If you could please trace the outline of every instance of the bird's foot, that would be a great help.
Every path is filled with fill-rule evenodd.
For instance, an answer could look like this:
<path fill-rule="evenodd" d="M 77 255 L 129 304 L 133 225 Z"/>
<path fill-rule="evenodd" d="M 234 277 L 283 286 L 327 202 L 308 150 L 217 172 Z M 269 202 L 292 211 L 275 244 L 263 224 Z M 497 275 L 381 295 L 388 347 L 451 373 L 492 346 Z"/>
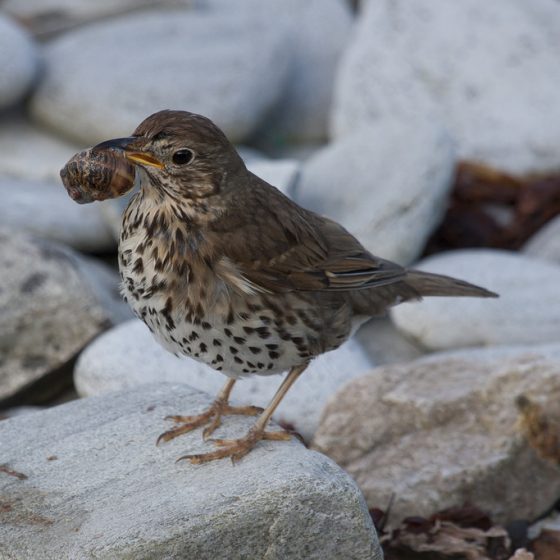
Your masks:
<path fill-rule="evenodd" d="M 237 462 L 252 450 L 260 440 L 271 440 L 275 441 L 291 439 L 291 435 L 286 432 L 268 432 L 261 429 L 251 428 L 247 434 L 243 437 L 238 439 L 215 439 L 211 440 L 219 449 L 207 453 L 187 455 L 180 457 L 177 461 L 184 460 L 188 460 L 193 464 L 200 464 L 223 458 L 230 457 L 233 464 Z"/>
<path fill-rule="evenodd" d="M 179 425 L 161 434 L 157 440 L 157 445 L 162 441 L 170 441 L 178 436 L 191 431 L 199 427 L 207 425 L 203 431 L 203 439 L 206 440 L 221 424 L 221 419 L 222 415 L 237 415 L 256 416 L 264 411 L 261 407 L 251 406 L 235 407 L 228 404 L 227 402 L 217 399 L 207 410 L 197 415 L 188 416 L 172 415 L 165 418 L 167 420 L 171 420 Z"/>

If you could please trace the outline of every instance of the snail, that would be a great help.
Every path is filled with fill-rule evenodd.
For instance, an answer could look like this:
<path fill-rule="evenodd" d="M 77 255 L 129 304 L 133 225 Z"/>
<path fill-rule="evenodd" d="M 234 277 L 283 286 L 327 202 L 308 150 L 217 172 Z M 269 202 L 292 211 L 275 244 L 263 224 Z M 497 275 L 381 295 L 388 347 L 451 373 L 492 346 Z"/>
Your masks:
<path fill-rule="evenodd" d="M 75 154 L 66 164 L 60 173 L 62 181 L 70 197 L 75 201 L 81 204 L 119 197 L 133 188 L 135 180 L 135 167 L 116 151 L 109 149 L 101 149 L 91 148 Z"/>

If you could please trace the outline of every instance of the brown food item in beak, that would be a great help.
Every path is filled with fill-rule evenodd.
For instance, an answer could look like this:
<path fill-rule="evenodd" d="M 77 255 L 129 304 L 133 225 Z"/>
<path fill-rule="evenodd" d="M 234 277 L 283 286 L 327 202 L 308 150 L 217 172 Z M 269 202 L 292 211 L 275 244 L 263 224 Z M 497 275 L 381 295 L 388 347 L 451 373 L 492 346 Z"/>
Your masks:
<path fill-rule="evenodd" d="M 70 197 L 75 201 L 82 204 L 121 196 L 133 188 L 135 180 L 135 166 L 127 160 L 121 150 L 111 149 L 100 149 L 96 147 L 78 153 L 69 160 L 60 173 L 62 181 Z"/>

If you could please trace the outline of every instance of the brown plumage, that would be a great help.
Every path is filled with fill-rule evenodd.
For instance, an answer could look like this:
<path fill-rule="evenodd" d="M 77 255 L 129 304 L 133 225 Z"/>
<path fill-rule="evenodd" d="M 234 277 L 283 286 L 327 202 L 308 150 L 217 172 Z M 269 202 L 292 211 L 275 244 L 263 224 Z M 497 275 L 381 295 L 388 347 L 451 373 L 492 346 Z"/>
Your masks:
<path fill-rule="evenodd" d="M 254 407 L 233 408 L 227 402 L 236 378 L 252 374 L 265 375 L 290 370 L 274 399 L 246 436 L 237 440 L 214 440 L 219 449 L 210 453 L 186 457 L 196 463 L 228 456 L 238 460 L 261 439 L 287 439 L 287 434 L 265 432 L 266 423 L 284 395 L 314 356 L 338 347 L 351 335 L 352 329 L 371 316 L 383 314 L 393 304 L 435 295 L 493 297 L 491 292 L 456 279 L 407 269 L 373 255 L 338 223 L 304 209 L 246 169 L 244 163 L 223 133 L 208 118 L 182 111 L 162 111 L 147 118 L 129 138 L 107 141 L 95 147 L 93 152 L 118 151 L 138 168 L 141 187 L 124 214 L 119 251 L 119 260 L 124 294 L 137 316 L 144 320 L 157 339 L 170 351 L 203 361 L 231 377 L 210 409 L 198 416 L 173 417 L 177 425 L 159 438 L 165 441 L 207 423 L 203 434 L 207 438 L 220 423 L 222 414 L 258 414 Z"/>

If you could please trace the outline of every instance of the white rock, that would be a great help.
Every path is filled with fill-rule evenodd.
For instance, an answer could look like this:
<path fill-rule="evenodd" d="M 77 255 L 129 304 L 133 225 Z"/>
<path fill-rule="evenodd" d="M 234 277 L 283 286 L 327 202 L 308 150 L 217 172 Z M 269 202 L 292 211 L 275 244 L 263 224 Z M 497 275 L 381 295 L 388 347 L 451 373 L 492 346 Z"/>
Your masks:
<path fill-rule="evenodd" d="M 79 205 L 72 201 L 61 184 L 33 181 L 16 180 L 0 176 L 0 196 L 2 200 L 0 207 L 0 222 L 3 226 L 18 231 L 30 233 L 69 245 L 77 249 L 87 251 L 103 251 L 114 249 L 116 244 L 111 231 L 104 221 L 98 205 Z"/>
<path fill-rule="evenodd" d="M 187 10 L 145 12 L 106 22 L 102 22 L 68 33 L 48 44 L 45 50 L 46 74 L 31 102 L 32 113 L 38 120 L 65 134 L 92 144 L 111 137 L 130 134 L 145 117 L 161 109 L 183 109 L 202 114 L 214 120 L 234 142 L 250 134 L 281 93 L 287 74 L 291 51 L 286 46 L 286 36 L 282 26 L 240 25 L 247 20 L 234 14 L 192 13 Z"/>
<path fill-rule="evenodd" d="M 209 404 L 210 398 L 184 385 L 148 386 L 107 396 L 76 401 L 42 412 L 0 422 L 3 461 L 15 476 L 0 471 L 0 491 L 2 498 L 0 541 L 4 557 L 50 560 L 149 558 L 190 558 L 200 560 L 265 558 L 272 560 L 343 558 L 350 560 L 382 560 L 382 556 L 364 500 L 351 478 L 324 456 L 307 450 L 297 442 L 263 442 L 234 467 L 228 459 L 198 466 L 175 461 L 181 455 L 209 450 L 211 443 L 203 444 L 199 433 L 186 434 L 156 448 L 155 439 L 169 425 L 162 418 L 185 408 L 196 411 Z M 220 430 L 228 437 L 242 436 L 252 419 L 230 417 Z"/>
<path fill-rule="evenodd" d="M 250 171 L 277 188 L 286 195 L 292 195 L 299 175 L 301 166 L 298 161 L 291 159 L 283 160 L 258 160 L 253 162 L 249 162 L 247 166 Z"/>
<path fill-rule="evenodd" d="M 483 249 L 479 250 L 464 250 L 438 254 L 419 263 L 415 268 L 457 277 L 485 287 L 499 294 L 499 299 L 461 298 L 429 298 L 419 303 L 405 303 L 392 309 L 391 315 L 398 329 L 430 349 L 445 349 L 468 346 L 556 342 L 560 340 L 560 300 L 558 288 L 560 284 L 560 266 L 515 253 L 497 250 Z"/>
<path fill-rule="evenodd" d="M 530 239 L 523 247 L 522 252 L 530 256 L 553 262 L 560 264 L 560 215 L 549 222 L 534 235 Z"/>
<path fill-rule="evenodd" d="M 351 381 L 333 396 L 326 407 L 314 440 L 314 447 L 328 454 L 353 476 L 366 496 L 369 507 L 385 508 L 393 496 L 390 521 L 394 527 L 405 517 L 418 515 L 427 517 L 439 510 L 469 502 L 488 512 L 496 522 L 504 524 L 517 519 L 533 519 L 545 512 L 554 502 L 560 491 L 560 479 L 556 465 L 539 457 L 522 435 L 517 420 L 519 415 L 515 402 L 518 395 L 523 394 L 538 402 L 542 396 L 557 401 L 560 396 L 560 343 L 554 345 L 480 349 L 469 351 L 437 354 L 408 363 L 377 368 L 368 375 Z"/>
<path fill-rule="evenodd" d="M 320 151 L 305 163 L 295 193 L 296 200 L 305 207 L 330 217 L 342 224 L 363 243 L 365 247 L 375 254 L 402 264 L 408 264 L 418 257 L 429 235 L 439 222 L 446 207 L 447 195 L 451 185 L 455 160 L 453 148 L 447 135 L 435 124 L 422 120 L 407 122 L 386 118 L 375 126 L 362 128 Z"/>
<path fill-rule="evenodd" d="M 61 22 L 74 24 L 98 18 L 108 18 L 134 9 L 166 5 L 188 4 L 189 0 L 97 0 L 93 3 L 89 0 L 3 0 L 2 9 L 13 16 L 28 21 L 34 22 L 42 19 L 51 21 L 56 19 Z"/>
<path fill-rule="evenodd" d="M 73 261 L 67 257 L 68 250 L 61 250 L 57 245 L 44 241 L 13 234 L 3 229 L 0 233 L 0 315 L 0 398 L 6 398 L 65 364 L 85 346 L 87 342 L 111 323 L 109 312 L 101 307 L 87 281 L 80 273 Z"/>
<path fill-rule="evenodd" d="M 30 87 L 35 77 L 37 69 L 37 54 L 36 47 L 26 33 L 12 20 L 0 14 L 0 66 L 2 70 L 0 76 L 0 109 L 14 104 L 21 99 Z"/>
<path fill-rule="evenodd" d="M 90 396 L 160 381 L 186 383 L 215 396 L 226 381 L 226 377 L 208 366 L 188 358 L 179 359 L 158 345 L 145 325 L 140 320 L 134 320 L 118 326 L 98 338 L 81 354 L 75 369 L 75 385 L 80 396 Z M 328 398 L 345 382 L 369 370 L 373 365 L 362 348 L 354 341 L 350 340 L 344 346 L 313 361 L 309 368 L 301 377 L 279 406 L 275 418 L 292 425 L 306 438 L 310 438 L 314 433 L 323 407 Z M 235 386 L 233 399 L 241 404 L 250 404 L 264 407 L 268 404 L 281 382 L 281 376 L 259 376 L 255 375 L 241 380 Z"/>
<path fill-rule="evenodd" d="M 425 354 L 425 350 L 417 344 L 407 338 L 399 331 L 395 327 L 391 321 L 387 318 L 373 318 L 359 328 L 355 336 L 356 340 L 361 344 L 368 354 L 371 360 L 377 365 L 411 361 L 420 357 Z"/>
<path fill-rule="evenodd" d="M 392 115 L 404 120 L 421 114 L 444 121 L 458 141 L 459 153 L 462 158 L 480 160 L 513 172 L 557 168 L 560 157 L 560 99 L 557 94 L 560 77 L 560 6 L 556 0 L 494 0 L 465 0 L 457 3 L 444 0 L 423 0 L 395 3 L 391 0 L 367 2 L 362 15 L 358 32 L 340 67 L 333 106 L 333 129 L 336 136 L 348 134 L 359 125 Z"/>
<path fill-rule="evenodd" d="M 269 145 L 324 140 L 327 135 L 328 116 L 332 98 L 333 83 L 338 62 L 352 30 L 353 19 L 348 3 L 344 0 L 268 0 L 264 2 L 260 0 L 205 0 L 205 4 L 211 8 L 222 12 L 229 11 L 267 28 L 272 25 L 285 27 L 289 35 L 285 47 L 292 55 L 289 77 L 284 93 L 259 130 L 258 141 Z"/>
<path fill-rule="evenodd" d="M 19 179 L 35 181 L 46 181 L 61 186 L 60 171 L 65 164 L 74 154 L 82 149 L 79 145 L 68 142 L 35 125 L 28 120 L 19 116 L 13 116 L 0 121 L 0 174 Z"/>

